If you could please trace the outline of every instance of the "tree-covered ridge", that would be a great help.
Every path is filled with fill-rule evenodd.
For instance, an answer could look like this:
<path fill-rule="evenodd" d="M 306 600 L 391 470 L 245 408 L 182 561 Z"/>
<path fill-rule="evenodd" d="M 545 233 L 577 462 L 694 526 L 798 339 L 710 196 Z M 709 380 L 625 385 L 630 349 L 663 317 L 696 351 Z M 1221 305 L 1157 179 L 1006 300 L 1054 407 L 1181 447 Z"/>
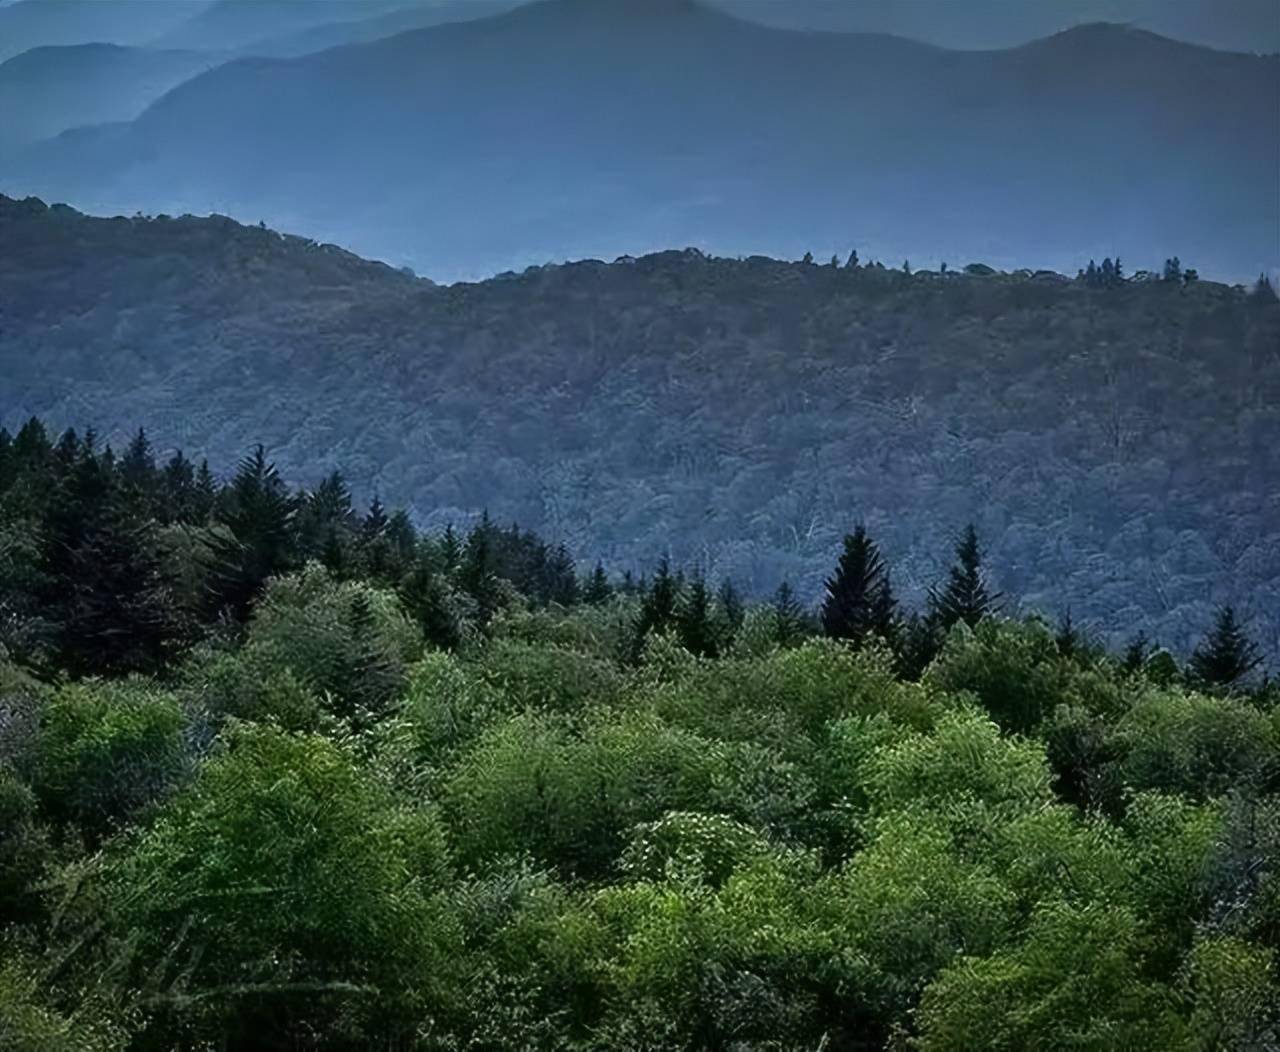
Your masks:
<path fill-rule="evenodd" d="M 669 253 L 609 265 L 588 261 L 442 289 L 340 252 L 222 220 L 99 220 L 33 203 L 0 203 L 0 363 L 6 372 L 3 417 L 12 430 L 37 411 L 61 428 L 93 418 L 119 445 L 142 418 L 159 448 L 183 447 L 227 464 L 252 440 L 263 440 L 289 481 L 311 485 L 341 466 L 363 500 L 375 491 L 403 493 L 419 526 L 471 521 L 484 509 L 565 541 L 580 558 L 641 570 L 665 554 L 763 596 L 788 579 L 807 603 L 817 597 L 851 518 L 865 521 L 893 564 L 897 591 L 917 605 L 941 575 L 955 525 L 976 522 L 998 587 L 1055 616 L 1066 612 L 1119 647 L 1137 627 L 1184 653 L 1211 624 L 1216 604 L 1234 603 L 1267 653 L 1280 648 L 1280 539 L 1272 478 L 1280 477 L 1280 311 L 1271 292 L 1184 279 L 1187 264 L 1116 276 L 985 273 L 981 266 L 923 273 L 862 263 L 835 266 Z"/>
<path fill-rule="evenodd" d="M 771 603 L 744 602 L 732 585 L 665 561 L 641 578 L 597 567 L 580 576 L 565 548 L 485 517 L 466 530 L 425 533 L 379 498 L 358 507 L 339 474 L 293 491 L 258 446 L 226 477 L 179 454 L 158 463 L 142 431 L 121 449 L 34 421 L 0 440 L 0 1038 L 14 1052 L 498 1049 L 679 1052 L 1127 1050 L 1135 1052 L 1268 1050 L 1280 1037 L 1280 705 L 1229 607 L 1184 666 L 1143 638 L 1112 656 L 1070 622 L 1003 619 L 978 531 L 961 530 L 925 606 L 898 600 L 895 568 L 866 527 L 853 528 L 829 570 L 821 610 L 806 609 L 784 586 Z"/>

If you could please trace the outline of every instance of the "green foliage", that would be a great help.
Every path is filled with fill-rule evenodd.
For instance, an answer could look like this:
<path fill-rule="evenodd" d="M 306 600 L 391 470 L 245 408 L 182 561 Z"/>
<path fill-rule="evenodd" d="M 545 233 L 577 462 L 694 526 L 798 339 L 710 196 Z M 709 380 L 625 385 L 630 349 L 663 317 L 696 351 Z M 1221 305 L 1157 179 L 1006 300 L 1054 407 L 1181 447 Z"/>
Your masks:
<path fill-rule="evenodd" d="M 58 821 L 74 824 L 93 842 L 102 839 L 168 793 L 180 780 L 190 763 L 184 741 L 184 716 L 175 697 L 142 680 L 117 682 L 89 681 L 64 687 L 55 692 L 41 710 L 39 728 L 29 760 L 31 782 L 45 812 Z"/>
<path fill-rule="evenodd" d="M 322 1019 L 331 1030 L 332 1047 L 412 1030 L 411 1013 L 437 1008 L 458 934 L 437 898 L 450 869 L 443 831 L 430 810 L 397 808 L 387 801 L 342 748 L 326 739 L 248 725 L 234 725 L 189 789 L 173 800 L 149 828 L 123 849 L 111 869 L 111 908 L 136 940 L 137 967 L 154 993 L 156 1033 L 194 1031 L 240 1043 L 249 1038 L 275 1045 L 301 1039 Z"/>
<path fill-rule="evenodd" d="M 1280 740 L 1275 726 L 1266 716 L 1242 701 L 1174 690 L 1148 692 L 1114 727 L 1114 747 L 1118 755 L 1113 775 L 1124 787 L 1184 794 L 1200 798 L 1218 796 L 1234 788 L 1263 789 L 1280 774 Z"/>
<path fill-rule="evenodd" d="M 395 596 L 360 582 L 339 582 L 316 563 L 298 573 L 272 580 L 253 612 L 244 653 L 261 666 L 284 669 L 321 696 L 334 713 L 341 716 L 376 715 L 384 711 L 403 689 L 406 668 L 421 650 L 421 637 L 403 613 Z"/>
<path fill-rule="evenodd" d="M 1141 964 L 1145 934 L 1131 911 L 1097 905 L 1082 907 L 1054 903 L 1036 912 L 1023 941 L 986 957 L 968 956 L 954 963 L 924 995 L 920 1012 L 922 1052 L 1021 1052 L 1026 1049 L 1128 1049 L 1155 1052 L 1193 1048 L 1171 991 L 1145 980 Z"/>
<path fill-rule="evenodd" d="M 40 914 L 40 899 L 35 886 L 53 858 L 47 831 L 39 824 L 35 794 L 7 767 L 0 764 L 0 930 L 12 923 L 28 921 Z"/>
<path fill-rule="evenodd" d="M 1020 624 L 1009 624 L 989 619 L 970 630 L 959 626 L 951 632 L 941 653 L 928 672 L 928 682 L 946 692 L 968 691 L 974 694 L 996 722 L 1006 730 L 1022 732 L 1033 730 L 1050 711 L 1063 692 L 1063 677 L 1053 634 L 1043 623 L 1033 620 Z"/>

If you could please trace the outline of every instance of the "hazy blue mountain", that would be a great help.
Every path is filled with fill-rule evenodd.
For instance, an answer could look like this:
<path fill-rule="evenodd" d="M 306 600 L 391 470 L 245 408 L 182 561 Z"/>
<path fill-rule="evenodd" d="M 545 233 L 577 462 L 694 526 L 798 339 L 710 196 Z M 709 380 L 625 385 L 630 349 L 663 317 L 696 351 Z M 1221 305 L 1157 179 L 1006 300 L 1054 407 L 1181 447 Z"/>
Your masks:
<path fill-rule="evenodd" d="M 1121 22 L 1174 38 L 1226 50 L 1269 53 L 1280 52 L 1280 14 L 1274 0 L 1036 0 L 1027 3 L 1004 0 L 754 0 L 708 0 L 715 5 L 740 16 L 783 28 L 889 33 L 953 48 L 989 49 L 1015 46 L 1082 24 L 1097 21 Z"/>
<path fill-rule="evenodd" d="M 369 42 L 414 29 L 485 17 L 512 9 L 526 0 L 417 0 L 410 6 L 397 8 L 374 17 L 337 21 L 251 42 L 241 49 L 243 53 L 265 57 L 294 57 L 344 45 Z"/>
<path fill-rule="evenodd" d="M 155 46 L 212 50 L 235 50 L 265 39 L 298 32 L 326 24 L 366 19 L 400 8 L 413 6 L 422 0 L 215 0 L 205 9 L 154 40 Z"/>
<path fill-rule="evenodd" d="M 1175 253 L 1210 275 L 1245 281 L 1279 262 L 1280 197 L 1275 191 L 1280 136 L 1273 105 L 1280 92 L 1280 60 L 1215 52 L 1118 26 L 1087 25 L 1023 47 L 997 52 L 950 51 L 885 36 L 791 32 L 747 23 L 688 0 L 545 0 L 497 17 L 432 28 L 291 60 L 244 59 L 197 77 L 165 96 L 133 123 L 62 137 L 0 171 L 0 185 L 103 211 L 225 212 L 251 221 L 262 219 L 445 279 L 475 276 L 546 260 L 643 252 L 672 244 L 695 244 L 720 253 L 829 254 L 857 244 L 864 254 L 918 262 L 983 258 L 999 266 L 1046 265 L 1073 272 L 1091 256 L 1120 255 L 1134 267 L 1154 266 Z"/>
<path fill-rule="evenodd" d="M 211 0 L 20 0 L 0 7 L 0 62 L 35 47 L 71 45 L 91 43 L 139 44 L 170 30 L 196 15 L 208 5 Z"/>
<path fill-rule="evenodd" d="M 58 134 L 69 128 L 132 119 L 168 90 L 221 60 L 205 53 L 158 50 L 107 44 L 82 44 L 59 47 L 36 47 L 0 64 L 0 155 L 19 146 Z"/>
<path fill-rule="evenodd" d="M 663 551 L 768 595 L 785 576 L 814 599 L 850 524 L 864 520 L 892 558 L 896 588 L 913 603 L 943 574 L 955 528 L 977 521 L 999 586 L 1051 615 L 1066 611 L 1118 644 L 1138 629 L 1184 651 L 1212 621 L 1214 602 L 1236 602 L 1269 652 L 1280 654 L 1280 318 L 1280 304 L 1219 284 L 1135 280 L 1107 289 L 1049 274 L 975 275 L 706 257 L 673 251 L 629 261 L 541 267 L 476 284 L 438 287 L 340 250 L 223 219 L 91 219 L 66 208 L 0 200 L 0 422 L 12 429 L 34 412 L 58 426 L 90 426 L 118 446 L 143 419 L 154 443 L 230 464 L 253 442 L 264 441 L 289 478 L 310 485 L 340 466 L 362 496 L 396 494 L 426 526 L 465 521 L 486 507 L 615 567 L 651 568 Z"/>

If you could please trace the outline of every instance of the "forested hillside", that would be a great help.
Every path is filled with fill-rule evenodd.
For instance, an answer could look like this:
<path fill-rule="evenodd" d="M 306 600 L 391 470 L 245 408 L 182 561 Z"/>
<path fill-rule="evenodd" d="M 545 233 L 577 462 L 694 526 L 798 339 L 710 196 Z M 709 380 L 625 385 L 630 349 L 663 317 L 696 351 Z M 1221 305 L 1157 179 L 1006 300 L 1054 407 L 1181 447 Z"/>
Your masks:
<path fill-rule="evenodd" d="M 8 1052 L 464 1052 L 885 1052 L 1266 1052 L 1280 1039 L 1280 695 L 1228 607 L 1185 665 L 1139 640 L 1110 656 L 1071 624 L 1004 618 L 973 530 L 964 531 L 946 579 L 915 618 L 894 600 L 890 562 L 862 527 L 845 536 L 818 611 L 781 590 L 771 603 L 744 603 L 731 587 L 713 595 L 697 570 L 660 563 L 640 579 L 599 568 L 580 576 L 564 548 L 483 518 L 470 530 L 423 533 L 382 501 L 358 508 L 337 475 L 302 493 L 289 489 L 258 447 L 232 471 L 153 453 L 143 432 L 115 451 L 90 432 L 55 434 L 35 419 L 0 439 L 0 1045 Z"/>
<path fill-rule="evenodd" d="M 332 248 L 219 219 L 95 219 L 32 201 L 0 200 L 0 369 L 5 377 L 0 417 L 13 430 L 35 412 L 61 427 L 93 423 L 119 446 L 142 419 L 156 445 L 228 462 L 261 439 L 289 480 L 308 485 L 341 468 L 361 498 L 396 492 L 422 527 L 471 522 L 483 509 L 568 544 L 579 558 L 639 570 L 664 553 L 765 595 L 786 577 L 811 600 L 849 524 L 868 522 L 893 562 L 899 591 L 914 603 L 936 582 L 956 524 L 974 520 L 988 545 L 990 566 L 1002 587 L 1055 617 L 1065 612 L 1119 646 L 1138 627 L 1182 654 L 1209 624 L 1215 602 L 1234 602 L 1267 651 L 1276 652 L 1280 627 L 1280 309 L 1269 289 L 1232 288 L 1187 276 L 1067 279 L 1052 274 L 908 273 L 901 267 L 708 258 L 695 251 L 539 268 L 473 285 L 440 287 Z"/>

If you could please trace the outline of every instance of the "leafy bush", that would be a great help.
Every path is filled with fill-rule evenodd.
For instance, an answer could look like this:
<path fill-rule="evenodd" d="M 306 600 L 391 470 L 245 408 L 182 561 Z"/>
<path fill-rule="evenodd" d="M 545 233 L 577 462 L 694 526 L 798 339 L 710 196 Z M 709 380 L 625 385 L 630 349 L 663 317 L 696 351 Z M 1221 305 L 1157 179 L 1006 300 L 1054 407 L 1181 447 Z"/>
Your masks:
<path fill-rule="evenodd" d="M 439 1004 L 459 934 L 437 898 L 450 870 L 443 831 L 431 811 L 399 809 L 357 768 L 353 758 L 331 740 L 242 723 L 231 727 L 222 746 L 203 766 L 194 783 L 166 806 L 155 822 L 121 853 L 110 875 L 112 907 L 124 929 L 136 934 L 138 965 L 162 991 L 157 1025 L 214 1034 L 279 1044 L 296 1039 L 322 1021 L 334 1048 L 412 1029 L 410 1012 Z"/>
<path fill-rule="evenodd" d="M 138 816 L 142 809 L 158 801 L 182 779 L 190 761 L 184 739 L 185 718 L 175 697 L 142 680 L 112 682 L 88 681 L 59 688 L 41 710 L 39 729 L 29 761 L 32 785 L 44 809 L 52 818 L 78 826 L 91 841 L 99 840 Z"/>

